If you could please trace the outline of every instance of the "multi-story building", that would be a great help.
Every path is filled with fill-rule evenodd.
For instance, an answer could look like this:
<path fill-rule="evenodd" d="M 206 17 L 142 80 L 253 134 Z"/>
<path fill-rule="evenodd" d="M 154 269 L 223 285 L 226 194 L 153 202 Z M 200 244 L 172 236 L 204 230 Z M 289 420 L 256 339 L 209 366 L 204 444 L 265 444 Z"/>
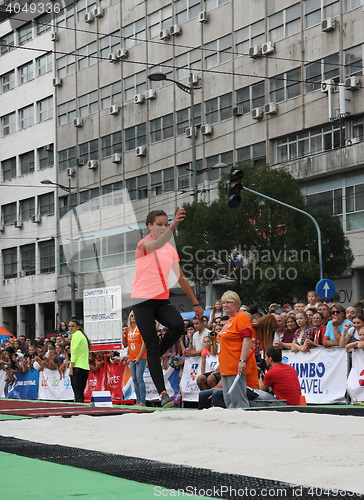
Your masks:
<path fill-rule="evenodd" d="M 364 16 L 362 0 L 256 0 L 250 3 L 236 0 L 112 1 L 79 0 L 52 12 L 50 21 L 12 28 L 10 20 L 1 23 L 0 151 L 2 200 L 2 321 L 17 323 L 18 327 L 32 308 L 39 332 L 44 328 L 43 310 L 63 318 L 70 314 L 70 267 L 75 276 L 77 308 L 80 313 L 83 289 L 120 284 L 126 293 L 130 288 L 135 245 L 148 210 L 161 207 L 171 216 L 184 202 L 216 196 L 219 177 L 239 161 L 266 162 L 273 167 L 285 164 L 297 179 L 311 206 L 324 206 L 340 218 L 355 255 L 352 274 L 337 283 L 342 302 L 352 302 L 363 297 L 364 172 L 363 25 Z M 189 85 L 191 74 L 194 82 L 195 162 L 192 166 L 191 96 L 169 80 Z M 54 243 L 54 235 L 58 235 L 53 267 L 42 262 L 42 245 Z M 54 143 L 54 167 L 48 150 L 48 164 L 43 171 L 41 156 Z M 51 199 L 56 192 L 55 204 L 41 211 L 41 196 Z M 35 198 L 32 215 L 41 217 L 27 220 L 26 201 Z M 147 75 L 163 71 L 168 80 L 151 82 Z M 32 271 L 27 273 L 27 246 L 34 254 Z M 25 154 L 34 155 L 34 167 L 22 167 Z M 48 185 L 39 186 L 45 177 L 65 188 Z M 27 83 L 27 66 L 32 62 L 33 72 Z M 48 64 L 36 62 L 47 55 Z M 195 171 L 198 193 L 193 190 Z M 45 34 L 35 31 L 43 25 Z M 22 228 L 13 222 L 21 220 Z"/>

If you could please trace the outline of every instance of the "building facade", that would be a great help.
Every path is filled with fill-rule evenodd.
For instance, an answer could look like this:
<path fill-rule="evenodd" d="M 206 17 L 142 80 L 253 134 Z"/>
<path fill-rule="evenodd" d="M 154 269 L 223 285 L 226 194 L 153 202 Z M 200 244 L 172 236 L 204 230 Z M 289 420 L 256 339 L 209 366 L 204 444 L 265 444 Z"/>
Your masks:
<path fill-rule="evenodd" d="M 48 328 L 49 318 L 68 319 L 71 299 L 70 272 L 74 274 L 77 313 L 81 313 L 83 289 L 120 285 L 126 291 L 130 290 L 135 245 L 143 231 L 145 215 L 152 209 L 162 208 L 172 217 L 177 207 L 196 199 L 214 199 L 219 178 L 235 164 L 244 160 L 289 168 L 312 206 L 325 207 L 340 218 L 355 255 L 352 271 L 337 284 L 343 302 L 352 302 L 364 296 L 363 274 L 364 196 L 363 4 L 361 0 L 257 0 L 251 3 L 234 0 L 117 1 L 80 0 L 57 8 L 15 25 L 16 14 L 1 23 L 0 95 L 1 218 L 1 322 L 20 332 L 30 316 L 38 334 Z M 189 86 L 194 81 L 194 132 L 191 126 L 191 96 L 169 80 Z M 148 75 L 162 71 L 168 80 L 150 81 Z M 192 136 L 195 132 L 196 163 L 192 162 Z M 59 185 L 41 184 L 45 178 Z M 183 308 L 177 296 L 174 301 Z"/>

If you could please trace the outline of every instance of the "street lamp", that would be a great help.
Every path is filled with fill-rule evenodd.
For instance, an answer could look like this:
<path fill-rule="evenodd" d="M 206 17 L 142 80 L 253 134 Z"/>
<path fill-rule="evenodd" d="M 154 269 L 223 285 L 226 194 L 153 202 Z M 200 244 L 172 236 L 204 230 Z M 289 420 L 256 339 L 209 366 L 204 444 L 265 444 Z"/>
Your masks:
<path fill-rule="evenodd" d="M 148 75 L 148 79 L 152 81 L 170 81 L 176 84 L 178 88 L 179 88 L 186 93 L 190 94 L 191 100 L 191 119 L 192 141 L 192 154 L 193 188 L 193 193 L 194 201 L 198 202 L 197 183 L 197 176 L 196 153 L 196 147 L 195 124 L 194 101 L 194 88 L 202 88 L 200 87 L 194 87 L 193 82 L 193 76 L 192 72 L 189 76 L 189 86 L 183 84 L 175 80 L 170 78 L 165 74 L 161 72 L 156 72 Z"/>
<path fill-rule="evenodd" d="M 71 185 L 71 179 L 69 179 L 69 183 L 68 187 L 62 185 L 58 183 L 52 181 L 48 179 L 41 180 L 41 184 L 49 185 L 53 185 L 69 193 L 68 200 L 68 207 L 70 226 L 70 258 L 68 267 L 70 271 L 70 277 L 71 299 L 71 318 L 76 318 L 76 302 L 75 293 L 76 289 L 75 276 L 73 262 L 73 235 L 71 205 L 71 193 L 73 188 Z"/>

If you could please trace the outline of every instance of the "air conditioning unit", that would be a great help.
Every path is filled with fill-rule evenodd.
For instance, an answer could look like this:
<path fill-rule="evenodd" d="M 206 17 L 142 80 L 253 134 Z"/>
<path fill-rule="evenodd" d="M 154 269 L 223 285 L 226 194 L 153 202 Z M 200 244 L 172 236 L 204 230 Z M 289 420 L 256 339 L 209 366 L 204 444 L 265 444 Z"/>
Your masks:
<path fill-rule="evenodd" d="M 104 16 L 104 11 L 102 7 L 98 7 L 94 9 L 93 9 L 92 13 L 94 17 L 99 18 Z"/>
<path fill-rule="evenodd" d="M 355 137 L 355 138 L 348 139 L 345 141 L 345 145 L 348 146 L 352 146 L 350 145 L 356 144 L 360 142 L 361 142 L 359 137 Z"/>
<path fill-rule="evenodd" d="M 257 46 L 259 45 L 255 45 L 249 48 L 249 57 L 254 58 L 261 56 L 261 47 Z"/>
<path fill-rule="evenodd" d="M 334 87 L 335 83 L 333 79 L 329 79 L 321 83 L 321 92 L 324 93 L 328 93 Z"/>
<path fill-rule="evenodd" d="M 50 144 L 43 146 L 43 150 L 46 151 L 53 151 L 53 144 Z"/>
<path fill-rule="evenodd" d="M 88 12 L 85 16 L 84 21 L 87 23 L 92 23 L 94 20 L 94 16 L 92 12 Z"/>
<path fill-rule="evenodd" d="M 322 21 L 321 26 L 322 31 L 325 32 L 329 32 L 335 30 L 336 26 L 336 20 L 330 17 Z"/>
<path fill-rule="evenodd" d="M 201 125 L 201 131 L 202 135 L 211 135 L 213 132 L 213 126 L 211 124 Z"/>
<path fill-rule="evenodd" d="M 19 276 L 20 277 L 25 277 L 26 275 L 26 271 L 24 270 L 20 270 L 19 273 L 18 277 Z"/>
<path fill-rule="evenodd" d="M 23 227 L 23 223 L 22 220 L 18 219 L 16 220 L 15 220 L 14 224 L 15 228 L 21 228 Z"/>
<path fill-rule="evenodd" d="M 118 49 L 116 53 L 116 56 L 118 60 L 124 59 L 128 57 L 128 50 L 123 48 L 119 49 Z"/>
<path fill-rule="evenodd" d="M 51 35 L 51 41 L 55 42 L 58 41 L 59 37 L 58 32 L 52 32 Z"/>
<path fill-rule="evenodd" d="M 193 73 L 190 75 L 190 79 L 192 79 L 192 85 L 196 85 L 200 83 L 200 79 L 198 74 L 194 73 Z"/>
<path fill-rule="evenodd" d="M 271 54 L 275 52 L 275 46 L 273 42 L 269 41 L 265 43 L 264 43 L 261 50 L 263 55 L 266 55 Z"/>
<path fill-rule="evenodd" d="M 134 103 L 138 104 L 142 104 L 144 102 L 145 98 L 145 96 L 141 93 L 134 95 Z"/>
<path fill-rule="evenodd" d="M 147 90 L 144 94 L 146 100 L 155 99 L 156 97 L 156 91 L 154 89 L 151 89 Z"/>
<path fill-rule="evenodd" d="M 76 162 L 77 166 L 84 166 L 85 162 L 85 159 L 80 157 L 76 159 Z"/>
<path fill-rule="evenodd" d="M 233 116 L 240 116 L 244 114 L 244 111 L 242 106 L 235 106 L 232 108 L 232 112 Z"/>
<path fill-rule="evenodd" d="M 68 168 L 67 169 L 67 175 L 70 177 L 74 177 L 76 173 L 76 169 L 72 167 L 72 168 L 70 167 Z"/>
<path fill-rule="evenodd" d="M 111 115 L 115 115 L 119 114 L 119 112 L 120 110 L 118 105 L 111 105 L 109 108 L 109 114 Z"/>
<path fill-rule="evenodd" d="M 163 30 L 161 30 L 159 35 L 159 39 L 162 40 L 168 40 L 170 37 L 170 31 L 167 29 Z"/>
<path fill-rule="evenodd" d="M 278 106 L 277 104 L 273 102 L 270 102 L 264 105 L 264 113 L 268 115 L 272 115 L 277 114 L 278 110 Z"/>
<path fill-rule="evenodd" d="M 88 160 L 87 165 L 88 168 L 91 169 L 95 169 L 97 168 L 99 164 L 97 160 Z"/>
<path fill-rule="evenodd" d="M 53 85 L 54 87 L 58 87 L 62 86 L 62 79 L 58 77 L 54 77 L 56 78 L 53 78 Z"/>
<path fill-rule="evenodd" d="M 83 119 L 79 117 L 78 117 L 76 118 L 75 118 L 73 122 L 75 127 L 77 127 L 78 128 L 83 126 Z"/>
<path fill-rule="evenodd" d="M 112 162 L 115 163 L 121 163 L 121 153 L 116 153 L 112 155 Z"/>
<path fill-rule="evenodd" d="M 113 63 L 118 61 L 118 59 L 116 53 L 110 53 L 108 57 L 109 62 Z"/>
<path fill-rule="evenodd" d="M 208 15 L 207 11 L 201 11 L 198 16 L 198 21 L 202 23 L 207 23 L 208 21 Z"/>
<path fill-rule="evenodd" d="M 359 77 L 355 76 L 352 76 L 345 79 L 345 87 L 349 90 L 355 90 L 360 88 L 361 83 Z"/>
<path fill-rule="evenodd" d="M 262 118 L 263 116 L 263 111 L 261 107 L 257 107 L 257 108 L 252 109 L 252 118 L 258 120 Z"/>
<path fill-rule="evenodd" d="M 186 133 L 186 137 L 188 138 L 192 138 L 192 127 L 187 127 L 185 133 Z M 195 128 L 195 138 L 198 135 L 198 131 L 196 127 Z"/>
<path fill-rule="evenodd" d="M 141 157 L 146 155 L 147 149 L 146 145 L 144 145 L 136 148 L 135 151 L 136 156 Z"/>
<path fill-rule="evenodd" d="M 182 30 L 181 26 L 177 24 L 176 25 L 172 25 L 169 30 L 171 36 L 179 36 L 181 34 Z"/>
<path fill-rule="evenodd" d="M 40 214 L 36 214 L 32 216 L 32 222 L 35 223 L 40 223 L 41 221 L 41 216 Z"/>

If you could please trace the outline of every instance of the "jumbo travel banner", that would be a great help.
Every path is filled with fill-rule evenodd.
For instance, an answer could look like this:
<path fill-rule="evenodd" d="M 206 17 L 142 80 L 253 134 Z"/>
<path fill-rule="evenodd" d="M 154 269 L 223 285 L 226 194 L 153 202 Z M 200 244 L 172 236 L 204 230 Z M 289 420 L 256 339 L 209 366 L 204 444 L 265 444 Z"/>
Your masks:
<path fill-rule="evenodd" d="M 313 348 L 308 352 L 300 352 L 282 351 L 282 362 L 292 365 L 295 369 L 298 375 L 301 388 L 301 392 L 305 397 L 307 403 L 319 404 L 340 403 L 345 403 L 347 364 L 347 354 L 344 348 Z"/>
<path fill-rule="evenodd" d="M 201 356 L 194 357 L 185 357 L 184 364 L 182 376 L 180 384 L 181 392 L 183 401 L 198 401 L 199 389 L 197 385 L 196 380 L 198 376 L 201 372 Z"/>
<path fill-rule="evenodd" d="M 67 368 L 61 379 L 58 370 L 51 370 L 46 368 L 39 372 L 39 382 L 38 399 L 42 400 L 63 401 L 74 401 L 74 396 L 69 375 L 69 369 Z"/>

